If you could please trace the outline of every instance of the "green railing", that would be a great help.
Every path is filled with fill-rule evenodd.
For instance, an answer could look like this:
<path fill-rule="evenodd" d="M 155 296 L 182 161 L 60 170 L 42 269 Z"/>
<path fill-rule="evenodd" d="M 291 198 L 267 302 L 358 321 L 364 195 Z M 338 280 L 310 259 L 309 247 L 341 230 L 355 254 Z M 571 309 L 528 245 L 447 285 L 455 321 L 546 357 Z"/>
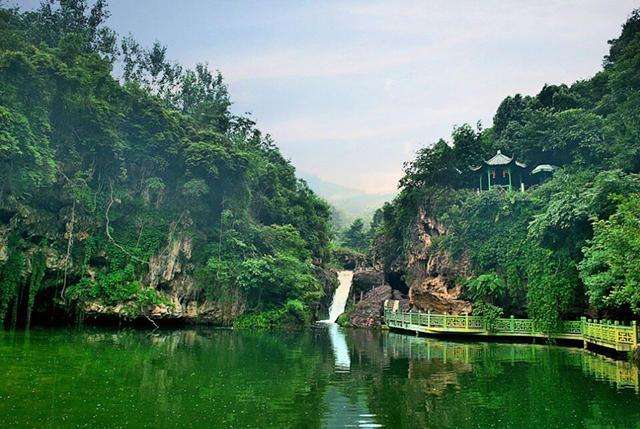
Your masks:
<path fill-rule="evenodd" d="M 633 350 L 638 344 L 638 333 L 635 321 L 628 325 L 623 325 L 618 322 L 602 321 L 594 321 L 583 318 L 578 321 L 564 321 L 558 329 L 551 332 L 540 329 L 532 319 L 504 318 L 499 318 L 493 321 L 489 327 L 485 320 L 478 316 L 441 314 L 412 311 L 405 312 L 393 309 L 393 304 L 386 303 L 385 308 L 385 322 L 389 327 L 433 334 L 456 334 L 510 336 L 539 337 L 578 340 L 613 349 L 620 351 L 626 351 Z"/>

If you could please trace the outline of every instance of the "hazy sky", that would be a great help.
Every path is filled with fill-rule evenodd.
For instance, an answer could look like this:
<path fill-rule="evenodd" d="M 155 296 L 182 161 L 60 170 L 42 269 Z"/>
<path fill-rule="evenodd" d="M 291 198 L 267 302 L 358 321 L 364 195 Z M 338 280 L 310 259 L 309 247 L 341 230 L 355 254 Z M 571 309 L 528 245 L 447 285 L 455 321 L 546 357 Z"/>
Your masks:
<path fill-rule="evenodd" d="M 230 87 L 235 112 L 251 112 L 260 129 L 273 135 L 286 157 L 290 158 L 298 169 L 330 181 L 374 193 L 392 192 L 402 171 L 402 163 L 412 158 L 416 149 L 449 135 L 455 124 L 482 122 L 488 126 L 501 99 L 513 93 L 536 94 L 544 83 L 568 83 L 591 76 L 600 68 L 603 55 L 607 52 L 607 40 L 618 36 L 621 26 L 637 2 L 628 0 L 522 1 L 296 1 L 110 0 L 110 26 L 122 35 L 129 33 L 146 46 L 157 40 L 166 45 L 171 58 L 188 65 L 205 61 L 222 72 Z M 19 0 L 18 5 L 33 6 L 37 0 Z"/>

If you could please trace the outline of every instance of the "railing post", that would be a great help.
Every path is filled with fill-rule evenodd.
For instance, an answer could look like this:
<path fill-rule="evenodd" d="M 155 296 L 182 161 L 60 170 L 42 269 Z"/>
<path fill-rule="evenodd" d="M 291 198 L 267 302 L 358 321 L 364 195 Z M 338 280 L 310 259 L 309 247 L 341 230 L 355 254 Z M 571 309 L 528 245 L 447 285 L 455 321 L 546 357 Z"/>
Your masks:
<path fill-rule="evenodd" d="M 431 327 L 431 310 L 429 309 L 427 313 L 427 327 Z"/>
<path fill-rule="evenodd" d="M 446 329 L 447 327 L 447 312 L 445 312 L 443 318 L 443 329 Z"/>
<path fill-rule="evenodd" d="M 512 314 L 510 317 L 509 326 L 510 332 L 513 333 L 514 331 L 514 317 Z"/>
<path fill-rule="evenodd" d="M 631 320 L 632 332 L 632 342 L 633 348 L 637 347 L 638 343 L 638 339 L 637 324 L 635 320 L 633 320 L 632 322 Z"/>
<path fill-rule="evenodd" d="M 467 312 L 465 315 L 465 329 L 468 330 L 469 328 L 469 315 Z"/>

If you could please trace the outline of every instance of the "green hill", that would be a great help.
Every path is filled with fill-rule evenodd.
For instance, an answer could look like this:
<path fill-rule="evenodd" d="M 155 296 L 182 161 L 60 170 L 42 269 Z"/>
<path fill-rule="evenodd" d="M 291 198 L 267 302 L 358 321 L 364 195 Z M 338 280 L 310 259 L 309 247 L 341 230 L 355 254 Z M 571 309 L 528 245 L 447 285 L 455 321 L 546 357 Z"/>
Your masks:
<path fill-rule="evenodd" d="M 343 227 L 349 224 L 357 218 L 362 218 L 368 222 L 371 218 L 376 209 L 394 198 L 395 194 L 372 194 L 350 188 L 324 180 L 314 175 L 302 172 L 297 175 L 304 180 L 313 191 L 328 201 L 334 207 L 337 212 L 337 219 L 334 219 L 334 224 L 338 227 Z"/>

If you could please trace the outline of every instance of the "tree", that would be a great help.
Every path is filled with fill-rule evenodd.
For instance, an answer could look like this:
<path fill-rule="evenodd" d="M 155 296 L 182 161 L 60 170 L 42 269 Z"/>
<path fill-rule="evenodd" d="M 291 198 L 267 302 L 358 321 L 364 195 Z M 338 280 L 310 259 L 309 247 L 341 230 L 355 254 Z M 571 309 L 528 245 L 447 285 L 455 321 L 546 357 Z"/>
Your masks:
<path fill-rule="evenodd" d="M 594 234 L 592 239 L 588 241 L 583 249 L 584 257 L 579 266 L 581 278 L 585 284 L 590 303 L 601 310 L 631 309 L 636 315 L 640 313 L 640 194 L 633 194 L 621 199 L 615 213 L 607 219 L 599 220 L 594 223 Z"/>
<path fill-rule="evenodd" d="M 238 307 L 308 315 L 323 294 L 319 274 L 328 258 L 331 235 L 328 205 L 295 176 L 295 168 L 282 155 L 271 137 L 262 133 L 252 119 L 230 113 L 230 96 L 222 75 L 203 63 L 189 70 L 170 61 L 166 48 L 157 42 L 147 49 L 128 36 L 120 41 L 123 76 L 114 78 L 116 35 L 104 25 L 108 12 L 104 1 L 68 0 L 46 0 L 37 10 L 26 12 L 0 5 L 0 246 L 12 256 L 9 261 L 0 260 L 0 320 L 7 310 L 28 315 L 35 299 L 31 292 L 51 288 L 39 301 L 48 306 L 61 305 L 70 313 L 88 301 L 124 306 L 133 318 L 145 314 L 148 306 L 161 302 L 168 293 L 182 295 L 181 299 L 233 301 Z M 176 251 L 183 260 L 180 273 L 191 286 L 176 291 L 152 269 Z M 58 261 L 53 267 L 41 263 L 44 254 Z"/>
<path fill-rule="evenodd" d="M 359 251 L 365 251 L 368 246 L 368 239 L 365 229 L 365 225 L 363 219 L 357 218 L 342 235 L 343 244 L 346 246 Z"/>
<path fill-rule="evenodd" d="M 504 131 L 511 122 L 515 122 L 517 124 L 522 124 L 524 120 L 524 113 L 531 103 L 531 97 L 524 97 L 520 94 L 516 94 L 514 97 L 510 96 L 504 99 L 499 106 L 493 118 L 493 129 L 496 139 L 499 139 Z"/>

